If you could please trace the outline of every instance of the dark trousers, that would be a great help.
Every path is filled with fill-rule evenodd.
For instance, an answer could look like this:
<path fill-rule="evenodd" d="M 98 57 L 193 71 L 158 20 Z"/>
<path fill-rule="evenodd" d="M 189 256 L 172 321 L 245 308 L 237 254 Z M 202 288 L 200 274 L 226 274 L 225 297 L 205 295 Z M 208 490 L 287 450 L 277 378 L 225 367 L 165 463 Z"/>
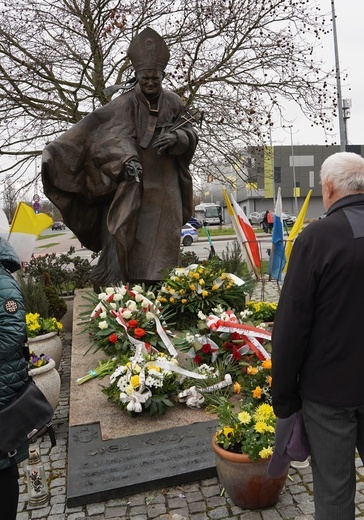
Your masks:
<path fill-rule="evenodd" d="M 364 459 L 364 406 L 352 407 L 332 407 L 310 401 L 304 400 L 302 408 L 305 425 L 311 449 L 311 462 L 312 466 L 315 512 L 315 520 L 354 520 L 355 514 L 356 471 L 355 460 L 355 449 L 357 449 L 363 462 Z"/>
<path fill-rule="evenodd" d="M 18 481 L 19 475 L 17 464 L 0 470 L 0 518 L 3 520 L 16 520 L 19 494 L 19 485 Z"/>

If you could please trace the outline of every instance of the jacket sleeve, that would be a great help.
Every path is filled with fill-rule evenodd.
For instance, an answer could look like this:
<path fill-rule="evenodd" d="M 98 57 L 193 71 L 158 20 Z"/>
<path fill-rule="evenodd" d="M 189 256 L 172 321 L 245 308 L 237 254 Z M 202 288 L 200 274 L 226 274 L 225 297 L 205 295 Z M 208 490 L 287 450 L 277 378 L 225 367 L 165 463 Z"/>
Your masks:
<path fill-rule="evenodd" d="M 272 397 L 275 414 L 279 417 L 284 418 L 289 416 L 301 408 L 301 399 L 298 388 L 299 375 L 308 345 L 310 331 L 313 319 L 316 280 L 314 262 L 309 251 L 298 238 L 293 247 L 288 270 L 283 286 L 274 323 L 272 338 Z"/>
<path fill-rule="evenodd" d="M 18 357 L 26 335 L 25 316 L 25 310 L 24 303 L 21 291 L 15 279 L 2 266 L 0 269 L 0 361 L 10 360 Z"/>

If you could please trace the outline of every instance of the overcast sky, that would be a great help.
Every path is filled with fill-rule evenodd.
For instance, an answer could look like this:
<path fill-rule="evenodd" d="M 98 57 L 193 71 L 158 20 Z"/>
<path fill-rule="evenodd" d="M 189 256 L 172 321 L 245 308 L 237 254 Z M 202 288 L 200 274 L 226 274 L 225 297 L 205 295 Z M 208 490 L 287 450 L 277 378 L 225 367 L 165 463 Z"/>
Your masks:
<path fill-rule="evenodd" d="M 335 0 L 336 24 L 341 76 L 348 74 L 348 78 L 341 82 L 343 99 L 352 99 L 351 118 L 348 121 L 348 144 L 364 144 L 364 82 L 363 55 L 364 45 L 363 41 L 364 23 L 364 0 Z M 325 133 L 320 128 L 313 129 L 308 121 L 295 109 L 290 109 L 287 114 L 293 125 L 292 132 L 293 144 L 299 145 L 312 144 L 325 144 Z M 335 67 L 334 39 L 332 33 L 330 37 L 325 40 L 322 55 L 328 66 Z M 290 145 L 290 130 L 275 128 L 272 133 L 272 145 Z M 331 12 L 331 0 L 321 0 L 322 9 Z M 338 119 L 335 123 L 336 140 L 339 145 L 339 124 Z"/>

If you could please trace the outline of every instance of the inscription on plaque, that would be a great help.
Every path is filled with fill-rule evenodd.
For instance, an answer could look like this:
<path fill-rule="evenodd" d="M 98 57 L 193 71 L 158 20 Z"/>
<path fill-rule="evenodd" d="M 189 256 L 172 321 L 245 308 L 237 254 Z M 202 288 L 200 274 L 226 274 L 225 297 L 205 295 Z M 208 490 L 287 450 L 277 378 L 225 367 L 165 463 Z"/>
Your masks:
<path fill-rule="evenodd" d="M 69 427 L 69 452 L 67 491 L 67 506 L 72 507 L 160 488 L 210 478 L 216 475 L 215 456 L 211 446 L 211 438 L 218 422 L 214 420 L 155 432 L 102 441 L 99 423 Z"/>

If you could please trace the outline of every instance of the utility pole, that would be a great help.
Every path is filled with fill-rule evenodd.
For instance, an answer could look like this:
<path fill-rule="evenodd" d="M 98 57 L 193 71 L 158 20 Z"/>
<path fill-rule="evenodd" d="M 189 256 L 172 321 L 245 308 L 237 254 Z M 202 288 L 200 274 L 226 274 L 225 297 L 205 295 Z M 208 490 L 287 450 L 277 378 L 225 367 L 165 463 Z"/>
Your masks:
<path fill-rule="evenodd" d="M 340 150 L 341 152 L 346 150 L 346 144 L 345 127 L 343 109 L 343 102 L 341 88 L 341 79 L 339 58 L 338 45 L 336 25 L 336 21 L 335 8 L 334 0 L 331 0 L 332 12 L 333 33 L 334 39 L 334 48 L 335 56 L 336 72 L 337 94 L 337 101 L 339 121 L 340 145 Z"/>

